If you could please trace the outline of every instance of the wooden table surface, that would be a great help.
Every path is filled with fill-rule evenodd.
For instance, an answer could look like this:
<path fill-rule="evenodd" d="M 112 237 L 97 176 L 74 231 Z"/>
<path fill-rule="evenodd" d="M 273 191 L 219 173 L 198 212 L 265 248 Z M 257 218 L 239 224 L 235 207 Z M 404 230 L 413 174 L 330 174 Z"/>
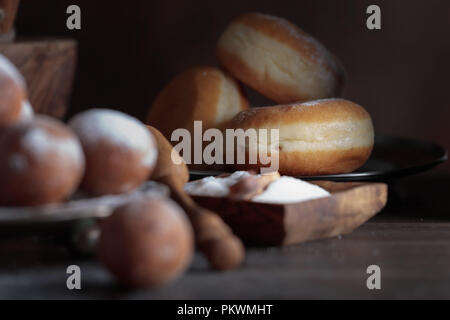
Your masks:
<path fill-rule="evenodd" d="M 72 257 L 62 245 L 50 244 L 34 238 L 0 242 L 0 298 L 54 298 L 58 299 L 73 298 L 172 299 L 339 299 L 353 298 L 357 299 L 450 298 L 450 177 L 430 178 L 420 176 L 416 178 L 401 180 L 392 185 L 389 204 L 383 212 L 351 234 L 337 238 L 312 242 L 283 248 L 249 248 L 245 264 L 238 270 L 222 273 L 210 271 L 202 257 L 197 255 L 190 270 L 182 279 L 167 287 L 151 290 L 128 291 L 118 287 L 106 271 L 93 259 L 82 260 Z M 81 290 L 70 291 L 66 287 L 66 267 L 74 263 L 81 267 Z M 366 268 L 370 265 L 378 265 L 381 269 L 381 290 L 368 290 L 366 286 L 367 275 Z"/>

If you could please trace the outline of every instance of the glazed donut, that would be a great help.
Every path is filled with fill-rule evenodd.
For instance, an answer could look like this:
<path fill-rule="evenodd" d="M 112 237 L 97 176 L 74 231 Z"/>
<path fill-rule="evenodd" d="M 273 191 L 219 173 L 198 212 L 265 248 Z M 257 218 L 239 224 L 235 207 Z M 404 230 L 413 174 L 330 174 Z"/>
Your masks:
<path fill-rule="evenodd" d="M 84 156 L 78 139 L 65 125 L 57 120 L 43 116 L 37 116 L 35 119 L 6 127 L 0 136 L 0 206 L 33 206 L 63 201 L 75 190 L 81 180 L 84 168 Z"/>
<path fill-rule="evenodd" d="M 170 82 L 157 96 L 149 111 L 146 123 L 156 128 L 170 141 L 172 133 L 175 129 L 182 128 L 188 129 L 192 134 L 195 120 L 202 121 L 202 129 L 215 128 L 223 126 L 223 124 L 230 120 L 238 113 L 243 110 L 248 109 L 248 102 L 238 82 L 225 73 L 216 68 L 204 66 L 191 68 L 175 76 Z"/>
<path fill-rule="evenodd" d="M 263 152 L 267 152 L 271 155 L 278 153 L 280 175 L 305 176 L 344 173 L 354 171 L 363 165 L 371 154 L 374 141 L 374 132 L 371 117 L 364 108 L 352 102 L 341 99 L 326 99 L 303 103 L 268 107 L 255 108 L 240 113 L 231 121 L 230 128 L 255 129 L 279 129 L 279 140 L 271 141 L 269 131 L 267 145 L 259 145 Z M 257 154 L 257 144 L 254 140 L 249 143 L 235 146 L 234 150 L 227 150 L 227 153 L 234 153 L 238 150 L 245 150 L 246 158 L 250 160 L 249 156 Z M 259 161 L 255 164 L 233 165 L 239 169 L 259 169 L 263 166 Z"/>
<path fill-rule="evenodd" d="M 16 68 L 7 58 L 0 54 L 0 127 L 4 127 L 19 121 L 21 116 L 22 103 L 26 98 L 25 82 L 22 76 Z"/>
<path fill-rule="evenodd" d="M 157 158 L 157 148 L 153 136 L 141 122 L 135 118 L 121 112 L 107 109 L 92 109 L 76 115 L 69 123 L 70 126 L 79 137 L 86 157 L 86 168 L 84 177 L 81 185 L 81 189 L 92 195 L 118 194 L 127 192 L 139 186 L 149 177 L 155 165 Z"/>
<path fill-rule="evenodd" d="M 248 13 L 240 16 L 231 22 L 218 41 L 217 50 L 218 59 L 221 63 L 233 76 L 275 102 L 280 104 L 335 97 L 340 95 L 344 82 L 344 73 L 340 62 L 319 42 L 301 29 L 286 20 L 261 13 Z"/>
<path fill-rule="evenodd" d="M 159 286 L 173 280 L 181 275 L 189 265 L 193 255 L 194 247 L 193 232 L 190 224 L 183 211 L 176 203 L 169 199 L 155 196 L 149 196 L 134 200 L 117 208 L 112 215 L 102 221 L 98 250 L 99 259 L 121 284 L 130 287 L 150 287 Z"/>

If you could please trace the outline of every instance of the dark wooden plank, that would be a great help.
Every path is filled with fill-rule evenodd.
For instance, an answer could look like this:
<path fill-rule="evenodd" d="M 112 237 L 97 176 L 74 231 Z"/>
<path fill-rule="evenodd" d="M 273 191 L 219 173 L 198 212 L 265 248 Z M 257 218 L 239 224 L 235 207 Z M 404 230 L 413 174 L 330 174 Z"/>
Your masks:
<path fill-rule="evenodd" d="M 314 298 L 450 298 L 450 223 L 429 223 L 411 220 L 399 222 L 379 222 L 375 219 L 348 236 L 281 248 L 253 248 L 249 250 L 245 264 L 241 269 L 224 273 L 210 271 L 201 256 L 196 257 L 189 273 L 177 283 L 161 289 L 126 292 L 115 286 L 112 278 L 94 261 L 80 261 L 73 259 L 59 246 L 43 247 L 34 242 L 9 247 L 15 254 L 8 254 L 7 246 L 3 244 L 0 251 L 3 261 L 0 268 L 0 298 L 102 298 L 106 297 L 164 299 L 168 298 L 195 299 L 226 298 L 280 298 L 289 299 Z M 65 268 L 74 262 L 82 267 L 82 292 L 71 292 L 65 288 Z M 382 291 L 369 291 L 366 287 L 366 268 L 373 264 L 380 265 L 382 273 Z"/>
<path fill-rule="evenodd" d="M 30 39 L 11 43 L 0 43 L 0 53 L 6 56 L 19 69 L 26 81 L 28 92 L 28 98 L 36 112 L 62 118 L 68 109 L 70 96 L 72 89 L 72 82 L 74 77 L 75 71 L 77 52 L 77 45 L 76 41 L 68 39 Z"/>
<path fill-rule="evenodd" d="M 72 258 L 62 245 L 46 244 L 32 240 L 0 243 L 0 298 L 101 298 L 190 299 L 239 298 L 254 299 L 265 298 L 288 299 L 315 298 L 385 298 L 389 299 L 412 298 L 450 298 L 450 199 L 444 196 L 444 187 L 448 185 L 450 179 L 436 180 L 407 180 L 392 189 L 398 191 L 382 214 L 377 216 L 350 234 L 342 237 L 310 242 L 281 248 L 249 248 L 244 265 L 239 269 L 223 273 L 211 271 L 203 258 L 197 255 L 189 272 L 179 281 L 169 286 L 154 290 L 124 291 L 117 287 L 107 272 L 93 260 L 84 261 Z M 80 264 L 82 271 L 82 292 L 72 292 L 66 289 L 66 267 L 71 264 Z M 369 291 L 366 287 L 366 268 L 374 263 L 381 268 L 381 291 Z"/>

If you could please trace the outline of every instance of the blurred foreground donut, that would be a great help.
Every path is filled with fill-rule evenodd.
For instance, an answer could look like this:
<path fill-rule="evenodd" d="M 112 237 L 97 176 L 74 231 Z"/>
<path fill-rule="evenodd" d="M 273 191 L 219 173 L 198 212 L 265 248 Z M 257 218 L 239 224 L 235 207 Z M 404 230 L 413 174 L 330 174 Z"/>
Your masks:
<path fill-rule="evenodd" d="M 279 153 L 279 174 L 298 176 L 333 174 L 349 172 L 356 170 L 366 162 L 372 151 L 374 140 L 374 130 L 370 116 L 364 108 L 352 102 L 341 99 L 325 99 L 305 103 L 268 107 L 254 108 L 248 111 L 243 111 L 231 121 L 231 128 L 254 129 L 279 129 L 279 139 L 275 141 L 270 141 L 270 130 L 267 134 L 269 141 L 263 148 L 267 147 L 274 154 Z M 250 155 L 257 155 L 255 139 L 251 139 L 250 143 L 243 145 L 239 145 L 233 150 L 227 150 L 227 152 L 235 152 L 244 149 L 248 160 Z M 234 165 L 239 169 L 260 169 L 261 163 L 256 164 Z"/>
<path fill-rule="evenodd" d="M 76 136 L 62 123 L 49 117 L 37 116 L 34 120 L 10 126 L 5 129 L 0 136 L 0 205 L 13 206 L 25 206 L 38 205 L 62 201 L 68 197 L 76 188 L 81 180 L 84 168 L 84 157 L 81 146 Z"/>
<path fill-rule="evenodd" d="M 132 287 L 147 287 L 158 286 L 173 280 L 182 274 L 189 265 L 192 258 L 194 245 L 192 228 L 181 208 L 173 200 L 155 196 L 139 198 L 117 208 L 110 217 L 101 222 L 101 234 L 98 249 L 99 259 L 121 284 Z"/>
<path fill-rule="evenodd" d="M 127 192 L 137 187 L 145 181 L 150 175 L 157 159 L 157 147 L 151 134 L 143 124 L 133 117 L 117 111 L 106 109 L 91 109 L 75 116 L 70 122 L 71 127 L 80 139 L 86 158 L 86 170 L 81 186 L 83 190 L 93 195 L 118 194 Z"/>
<path fill-rule="evenodd" d="M 343 69 L 339 62 L 322 44 L 301 29 L 286 20 L 261 13 L 248 13 L 240 16 L 231 22 L 220 38 L 217 47 L 217 55 L 222 65 L 235 77 L 270 99 L 278 103 L 288 103 L 340 96 L 344 81 Z"/>
<path fill-rule="evenodd" d="M 0 127 L 4 127 L 19 121 L 21 116 L 22 102 L 26 97 L 25 81 L 22 76 L 13 64 L 6 58 L 0 54 Z"/>
<path fill-rule="evenodd" d="M 192 134 L 194 130 L 194 120 L 202 121 L 202 129 L 205 130 L 212 127 L 217 128 L 233 118 L 238 113 L 243 110 L 248 109 L 248 102 L 238 82 L 225 73 L 216 68 L 210 67 L 193 67 L 175 76 L 165 88 L 160 92 L 152 105 L 147 118 L 147 124 L 157 128 L 170 142 L 172 133 L 176 129 L 181 128 L 185 128 Z"/>
<path fill-rule="evenodd" d="M 22 102 L 19 116 L 18 121 L 29 121 L 33 119 L 34 115 L 34 111 L 29 101 L 27 100 L 23 100 Z"/>

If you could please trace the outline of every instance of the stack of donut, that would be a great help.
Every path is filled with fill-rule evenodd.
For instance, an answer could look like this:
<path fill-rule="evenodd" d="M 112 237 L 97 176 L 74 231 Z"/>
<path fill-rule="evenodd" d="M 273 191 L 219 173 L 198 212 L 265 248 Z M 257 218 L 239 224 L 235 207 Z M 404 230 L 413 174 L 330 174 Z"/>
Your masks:
<path fill-rule="evenodd" d="M 34 116 L 32 108 L 27 99 L 27 92 L 24 80 L 17 69 L 0 54 L 0 206 L 39 206 L 62 202 L 68 199 L 78 188 L 89 195 L 96 196 L 125 193 L 138 187 L 149 178 L 156 164 L 158 153 L 156 142 L 152 134 L 142 122 L 128 115 L 110 109 L 91 109 L 75 116 L 67 125 L 56 119 L 41 115 Z M 189 266 L 194 250 L 193 230 L 181 207 L 165 196 L 143 195 L 115 209 L 111 216 L 102 221 L 98 249 L 98 258 L 122 284 L 134 287 L 145 287 L 161 285 L 180 276 Z"/>
<path fill-rule="evenodd" d="M 56 119 L 41 115 L 4 126 L 0 133 L 0 206 L 33 206 L 65 201 L 78 188 L 93 196 L 126 193 L 136 188 L 148 179 L 157 161 L 157 148 L 152 135 L 143 124 L 136 119 L 120 112 L 106 109 L 92 109 L 75 116 L 67 125 Z"/>
<path fill-rule="evenodd" d="M 247 13 L 232 21 L 218 41 L 217 54 L 222 68 L 203 66 L 191 68 L 176 76 L 157 96 L 148 114 L 147 123 L 157 128 L 170 140 L 174 130 L 183 128 L 193 133 L 195 120 L 202 121 L 202 129 L 278 129 L 278 139 L 269 139 L 263 147 L 279 157 L 279 172 L 284 175 L 315 175 L 348 172 L 357 169 L 367 160 L 373 147 L 374 133 L 370 116 L 362 107 L 352 102 L 338 98 L 344 86 L 344 71 L 338 60 L 318 41 L 286 20 L 258 13 Z M 57 119 L 35 114 L 28 100 L 25 81 L 16 68 L 0 54 L 0 206 L 37 206 L 66 201 L 78 188 L 91 196 L 126 193 L 138 187 L 149 178 L 157 163 L 158 149 L 153 135 L 139 120 L 120 112 L 108 109 L 91 109 L 74 116 L 67 125 Z M 192 256 L 193 246 L 193 232 L 181 208 L 166 197 L 143 199 L 120 207 L 103 223 L 99 249 L 99 259 L 122 283 L 132 286 L 150 286 L 159 285 L 173 279 L 186 269 Z M 268 107 L 250 108 L 244 90 L 245 84 L 280 105 Z M 262 145 L 259 140 L 253 145 L 246 142 L 228 151 L 235 156 L 236 150 L 245 150 L 247 160 L 259 151 L 253 147 Z M 229 169 L 261 169 L 265 164 L 258 162 L 254 164 L 230 165 Z"/>
<path fill-rule="evenodd" d="M 217 43 L 217 56 L 222 68 L 202 67 L 192 68 L 175 77 L 158 95 L 148 114 L 147 123 L 161 130 L 169 141 L 174 129 L 185 128 L 192 133 L 194 120 L 203 121 L 203 130 L 208 128 L 231 129 L 279 129 L 279 141 L 270 141 L 267 150 L 279 157 L 279 170 L 281 174 L 297 176 L 342 173 L 356 170 L 366 162 L 373 148 L 374 132 L 370 115 L 360 106 L 350 101 L 339 99 L 345 80 L 344 70 L 340 62 L 321 43 L 298 27 L 284 19 L 260 13 L 246 13 L 236 18 L 229 24 Z M 269 107 L 250 108 L 242 89 L 245 84 L 279 105 Z M 255 151 L 249 143 L 225 152 L 234 153 L 238 150 L 245 149 L 247 162 L 243 165 L 227 164 L 228 169 L 261 169 L 263 163 L 248 164 L 249 156 Z M 177 116 L 167 116 L 172 113 Z"/>
<path fill-rule="evenodd" d="M 35 116 L 31 105 L 28 101 L 26 84 L 21 74 L 8 59 L 0 54 L 0 206 L 33 206 L 65 201 L 78 187 L 91 195 L 117 194 L 131 191 L 148 179 L 157 160 L 157 146 L 152 135 L 142 122 L 121 112 L 105 109 L 92 109 L 77 115 L 67 125 L 56 119 L 41 115 Z"/>

